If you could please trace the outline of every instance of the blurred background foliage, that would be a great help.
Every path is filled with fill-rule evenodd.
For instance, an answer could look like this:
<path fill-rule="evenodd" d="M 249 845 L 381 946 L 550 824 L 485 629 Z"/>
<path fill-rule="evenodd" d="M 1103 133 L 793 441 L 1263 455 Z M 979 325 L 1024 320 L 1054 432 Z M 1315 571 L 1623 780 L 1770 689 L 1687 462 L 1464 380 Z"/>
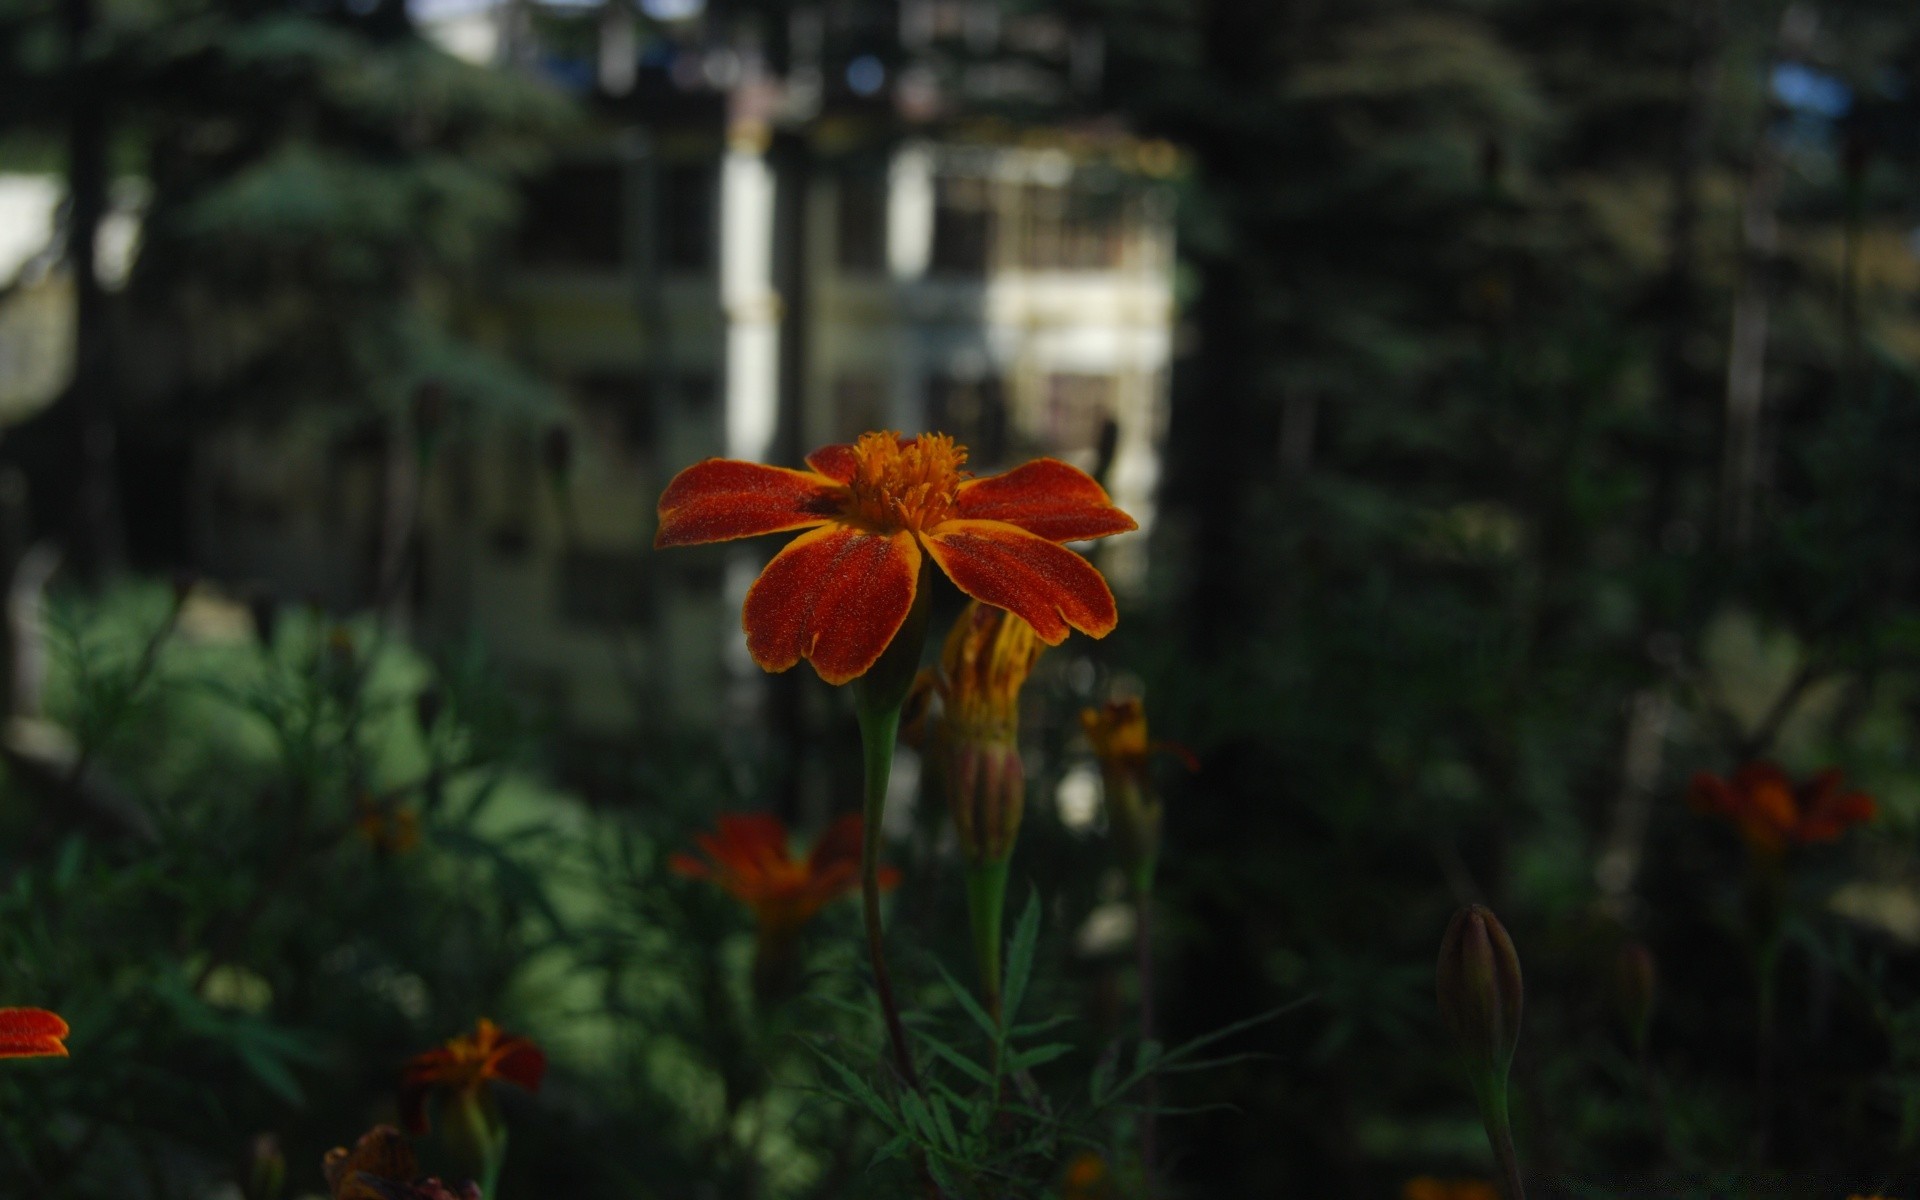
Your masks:
<path fill-rule="evenodd" d="M 1166 1082 L 1169 1191 L 1186 1196 L 1392 1196 L 1410 1175 L 1485 1173 L 1485 1146 L 1432 1011 L 1432 953 L 1454 905 L 1483 899 L 1510 928 L 1528 973 L 1528 1017 L 1515 1070 L 1517 1140 L 1530 1171 L 1576 1195 L 1725 1194 L 1761 1178 L 1806 1197 L 1920 1189 L 1920 760 L 1920 472 L 1915 180 L 1920 160 L 1920 14 L 1895 0 L 1785 4 L 1703 0 L 1057 1 L 1107 31 L 1106 105 L 1180 148 L 1180 347 L 1148 597 L 1106 642 L 1051 654 L 1028 696 L 1031 818 L 1015 864 L 1015 903 L 1037 888 L 1045 915 L 1032 1008 L 1071 1015 L 1076 1051 L 1047 1082 L 1078 1089 L 1132 1019 L 1124 905 L 1097 838 L 1053 812 L 1090 785 L 1072 714 L 1116 689 L 1144 688 L 1157 732 L 1197 752 L 1197 774 L 1164 763 L 1163 1024 L 1175 1043 L 1305 995 L 1308 1005 L 1231 1043 L 1257 1056 Z M 781 746 L 763 763 L 714 738 L 643 728 L 590 762 L 490 674 L 485 646 L 408 646 L 372 618 L 289 610 L 264 620 L 206 590 L 132 581 L 50 600 L 44 716 L 7 758 L 0 970 L 6 1001 L 54 1006 L 74 1023 L 73 1059 L 0 1072 L 0 1177 L 19 1195 L 198 1196 L 239 1177 L 254 1134 L 280 1136 L 299 1187 L 318 1188 L 318 1154 L 391 1113 L 397 1065 L 487 1013 L 548 1047 L 555 1073 L 537 1100 L 510 1094 L 506 1196 L 802 1197 L 906 1194 L 905 1176 L 867 1167 L 885 1138 L 830 1096 L 805 1038 L 871 1063 L 852 912 L 835 908 L 810 933 L 806 997 L 764 1013 L 748 988 L 752 935 L 730 901 L 661 869 L 718 810 L 765 806 L 785 756 L 853 762 L 850 720 L 837 747 Z M 190 324 L 220 352 L 180 379 L 143 376 L 134 334 L 110 365 L 156 404 L 129 409 L 122 436 L 169 438 L 232 406 L 394 418 L 433 379 L 479 411 L 543 421 L 546 387 L 468 336 L 515 211 L 514 180 L 576 116 L 525 80 L 462 66 L 421 45 L 398 6 L 123 0 L 100 5 L 77 76 L 47 0 L 0 0 L 1 136 L 17 155 L 61 156 L 59 132 L 91 101 L 127 117 L 109 150 L 149 180 L 148 232 L 127 291 L 147 338 Z M 1873 826 L 1798 856 L 1789 879 L 1770 1084 L 1757 1089 L 1752 878 L 1737 838 L 1681 803 L 1688 775 L 1771 756 L 1798 773 L 1836 764 L 1880 802 Z M 892 854 L 908 878 L 893 904 L 913 1008 L 956 1016 L 930 956 L 965 977 L 958 875 L 930 801 Z M 31 473 L 64 478 L 87 411 L 67 403 L 0 446 Z M 1620 947 L 1648 946 L 1660 977 L 1646 1055 L 1637 1055 L 1613 998 Z M 363 805 L 417 816 L 418 846 L 382 849 L 358 824 Z M 1126 1120 L 1080 1131 L 1123 1158 Z"/>

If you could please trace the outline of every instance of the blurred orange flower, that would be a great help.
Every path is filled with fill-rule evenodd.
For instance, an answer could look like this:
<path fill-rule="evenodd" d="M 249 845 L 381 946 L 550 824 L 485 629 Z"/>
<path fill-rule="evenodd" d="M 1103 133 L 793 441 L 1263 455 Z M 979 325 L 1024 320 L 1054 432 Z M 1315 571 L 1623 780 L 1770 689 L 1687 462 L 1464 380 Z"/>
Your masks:
<path fill-rule="evenodd" d="M 719 817 L 717 834 L 700 834 L 696 840 L 706 858 L 677 853 L 669 861 L 670 870 L 685 877 L 710 880 L 745 904 L 755 914 L 764 941 L 781 941 L 794 934 L 830 902 L 858 888 L 863 818 L 851 812 L 838 817 L 818 839 L 806 860 L 793 859 L 789 847 L 790 835 L 782 820 L 770 814 L 728 815 Z M 883 890 L 898 886 L 899 871 L 882 867 L 879 881 Z"/>
<path fill-rule="evenodd" d="M 975 479 L 964 468 L 968 451 L 943 434 L 904 439 L 896 432 L 869 432 L 851 444 L 828 445 L 808 456 L 806 472 L 735 460 L 709 459 L 682 470 L 660 498 L 655 548 L 717 542 L 779 532 L 807 530 L 773 558 L 747 593 L 742 618 L 750 653 L 765 671 L 784 671 L 806 658 L 825 682 L 841 685 L 869 671 L 899 631 L 915 601 L 925 555 L 970 597 L 1020 615 L 1050 646 L 1063 642 L 1071 628 L 1102 638 L 1118 621 L 1112 594 L 1098 570 L 1061 543 L 1127 532 L 1138 527 L 1089 475 L 1063 462 L 1042 458 L 998 475 Z"/>
<path fill-rule="evenodd" d="M 1080 722 L 1101 768 L 1106 808 L 1120 862 L 1140 891 L 1149 891 L 1159 850 L 1162 807 L 1153 790 L 1149 767 L 1150 755 L 1155 751 L 1176 754 L 1190 770 L 1198 770 L 1198 763 L 1190 751 L 1176 744 L 1150 741 L 1143 703 L 1137 696 L 1082 710 Z"/>
<path fill-rule="evenodd" d="M 69 1033 L 68 1023 L 55 1013 L 44 1009 L 27 1007 L 0 1008 L 0 1058 L 29 1057 L 68 1057 L 68 1052 L 63 1040 Z"/>
<path fill-rule="evenodd" d="M 481 1017 L 473 1033 L 460 1035 L 410 1060 L 403 1071 L 399 1102 L 402 1116 L 409 1131 L 420 1134 L 427 1130 L 426 1099 L 435 1088 L 448 1090 L 456 1101 L 476 1101 L 488 1081 L 497 1079 L 537 1093 L 547 1067 L 544 1053 L 529 1038 L 505 1033 L 489 1019 Z"/>
<path fill-rule="evenodd" d="M 1085 1151 L 1074 1158 L 1069 1164 L 1062 1178 L 1061 1189 L 1062 1200 L 1111 1200 L 1117 1193 L 1112 1174 L 1104 1158 L 1095 1152 Z"/>
<path fill-rule="evenodd" d="M 339 1146 L 323 1156 L 323 1172 L 333 1200 L 480 1200 L 481 1192 L 471 1181 L 455 1191 L 433 1178 L 415 1182 L 419 1167 L 413 1151 L 398 1129 L 380 1124 L 362 1136 L 351 1151 Z"/>
<path fill-rule="evenodd" d="M 1434 1177 L 1424 1176 L 1407 1180 L 1402 1189 L 1401 1200 L 1500 1200 L 1499 1192 L 1491 1182 L 1472 1179 L 1442 1180 Z"/>
<path fill-rule="evenodd" d="M 1150 755 L 1156 752 L 1173 754 L 1191 771 L 1199 769 L 1199 762 L 1192 752 L 1178 743 L 1149 740 L 1147 720 L 1140 697 L 1128 697 L 1096 708 L 1085 708 L 1080 715 L 1083 729 L 1104 773 L 1144 782 Z"/>
<path fill-rule="evenodd" d="M 1862 791 L 1842 791 L 1842 772 L 1836 769 L 1823 770 L 1796 784 L 1781 767 L 1768 761 L 1746 764 L 1725 780 L 1706 772 L 1696 773 L 1688 787 L 1687 800 L 1696 811 L 1724 818 L 1735 825 L 1755 853 L 1776 858 L 1790 846 L 1835 840 L 1850 826 L 1871 821 L 1877 813 L 1874 800 Z"/>

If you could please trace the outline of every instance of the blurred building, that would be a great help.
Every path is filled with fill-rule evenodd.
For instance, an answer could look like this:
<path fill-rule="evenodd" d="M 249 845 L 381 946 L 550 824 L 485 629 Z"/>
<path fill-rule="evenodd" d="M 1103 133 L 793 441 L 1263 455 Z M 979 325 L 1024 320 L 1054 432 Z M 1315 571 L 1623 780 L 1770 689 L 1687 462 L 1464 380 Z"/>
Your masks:
<path fill-rule="evenodd" d="M 774 545 L 756 543 L 654 554 L 650 548 L 656 498 L 675 470 L 710 454 L 797 464 L 808 449 L 874 429 L 949 431 L 969 446 L 981 473 L 1045 452 L 1098 473 L 1124 508 L 1150 524 L 1168 382 L 1173 301 L 1168 146 L 1136 139 L 1086 108 L 1099 72 L 1099 38 L 1050 16 L 1005 14 L 997 3 L 910 0 L 897 6 L 821 5 L 770 28 L 747 15 L 703 11 L 698 0 L 589 5 L 434 0 L 415 17 L 449 52 L 544 75 L 581 94 L 597 113 L 592 135 L 558 150 L 554 168 L 534 184 L 497 338 L 562 386 L 570 405 L 559 427 L 453 445 L 424 482 L 419 616 L 434 631 L 480 630 L 499 656 L 576 727 L 621 729 L 641 710 L 688 722 L 752 710 L 760 681 L 735 631 L 740 598 Z M 241 435 L 207 460 L 204 549 L 226 573 L 288 581 L 328 570 L 312 538 L 265 532 L 235 496 L 382 494 L 372 480 L 348 490 L 289 451 Z M 1121 590 L 1140 581 L 1142 537 L 1101 547 L 1102 563 Z"/>

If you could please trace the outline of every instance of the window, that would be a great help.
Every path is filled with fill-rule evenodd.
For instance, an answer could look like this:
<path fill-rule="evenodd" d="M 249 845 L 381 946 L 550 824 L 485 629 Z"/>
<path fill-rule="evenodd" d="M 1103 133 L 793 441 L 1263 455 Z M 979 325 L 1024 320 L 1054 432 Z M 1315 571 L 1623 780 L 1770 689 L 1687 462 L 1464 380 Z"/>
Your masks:
<path fill-rule="evenodd" d="M 529 264 L 548 267 L 615 269 L 622 264 L 624 213 L 620 165 L 612 162 L 562 164 L 531 182 L 525 192 L 519 239 L 520 257 Z"/>
<path fill-rule="evenodd" d="M 937 184 L 930 268 L 936 273 L 982 275 L 990 267 L 994 229 L 991 185 L 987 179 L 943 176 Z"/>
<path fill-rule="evenodd" d="M 882 172 L 870 170 L 850 173 L 840 178 L 837 191 L 836 236 L 838 266 L 850 273 L 878 273 L 886 268 L 887 214 L 887 178 Z"/>
<path fill-rule="evenodd" d="M 1023 189 L 1019 252 L 1021 265 L 1034 270 L 1099 270 L 1120 267 L 1123 256 L 1123 201 L 1117 193 L 1031 184 Z"/>

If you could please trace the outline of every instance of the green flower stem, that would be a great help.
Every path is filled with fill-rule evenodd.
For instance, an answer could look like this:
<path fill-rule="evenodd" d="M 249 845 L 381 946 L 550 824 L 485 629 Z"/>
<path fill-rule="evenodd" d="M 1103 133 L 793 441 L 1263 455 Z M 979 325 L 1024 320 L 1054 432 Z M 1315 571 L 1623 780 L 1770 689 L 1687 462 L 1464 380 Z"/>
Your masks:
<path fill-rule="evenodd" d="M 1507 1085 L 1504 1078 L 1497 1080 L 1488 1078 L 1477 1089 L 1484 1126 L 1495 1161 L 1503 1200 L 1526 1200 L 1510 1127 Z"/>
<path fill-rule="evenodd" d="M 506 1151 L 507 1130 L 490 1095 L 483 1090 L 462 1091 L 449 1106 L 451 1121 L 446 1137 L 456 1156 L 469 1159 L 483 1196 L 493 1200 Z"/>
<path fill-rule="evenodd" d="M 1009 857 L 993 862 L 969 863 L 966 869 L 966 883 L 971 929 L 986 1008 L 996 1022 L 1003 1022 L 1002 1003 L 1002 959 L 1004 903 L 1010 864 Z"/>
<path fill-rule="evenodd" d="M 923 558 L 914 600 L 899 630 L 874 666 L 852 684 L 863 749 L 864 780 L 861 878 L 863 915 L 876 992 L 897 1068 L 904 1083 L 915 1092 L 920 1089 L 886 961 L 880 905 L 879 850 L 886 797 L 903 705 L 916 673 L 927 633 L 931 584 L 930 560 Z"/>
<path fill-rule="evenodd" d="M 906 1085 L 917 1092 L 920 1087 L 898 1008 L 885 955 L 878 875 L 879 843 L 894 746 L 900 718 L 899 705 L 875 712 L 863 704 L 860 709 L 865 775 L 861 874 L 863 915 L 876 993 L 899 1073 Z"/>

